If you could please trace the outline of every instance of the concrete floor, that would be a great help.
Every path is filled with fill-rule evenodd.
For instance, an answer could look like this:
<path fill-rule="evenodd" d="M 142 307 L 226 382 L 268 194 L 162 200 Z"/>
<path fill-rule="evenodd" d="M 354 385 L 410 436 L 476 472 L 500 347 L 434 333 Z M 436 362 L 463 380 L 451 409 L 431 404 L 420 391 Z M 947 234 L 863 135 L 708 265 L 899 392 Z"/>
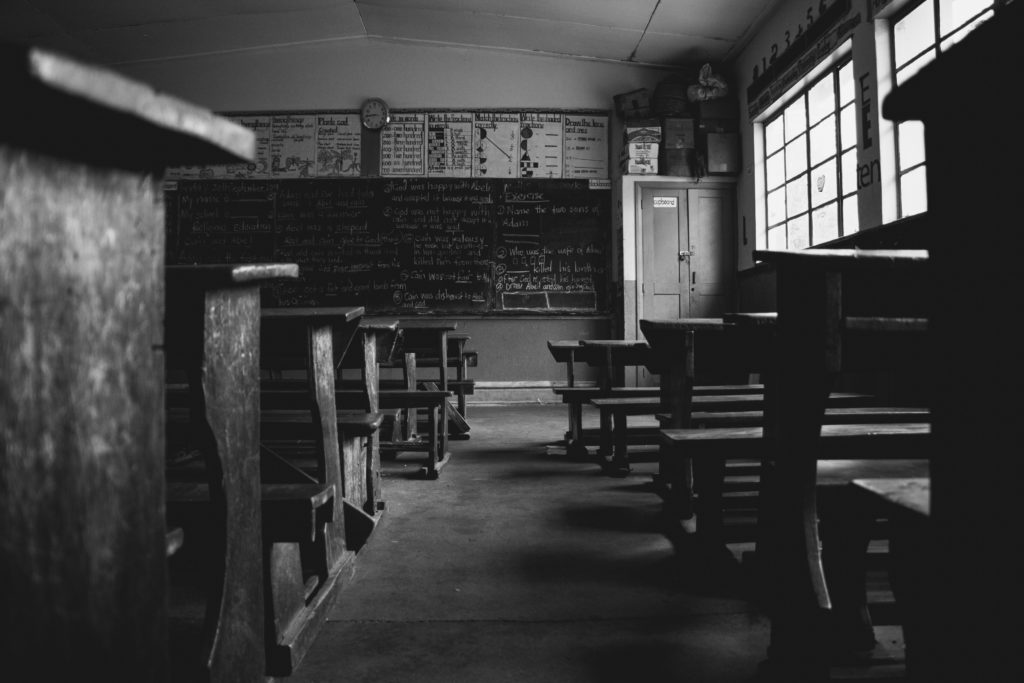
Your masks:
<path fill-rule="evenodd" d="M 750 681 L 767 645 L 768 625 L 744 597 L 741 573 L 731 554 L 704 553 L 672 533 L 661 517 L 661 500 L 649 487 L 654 464 L 641 463 L 623 480 L 603 476 L 596 464 L 571 460 L 547 445 L 560 439 L 566 429 L 566 408 L 560 404 L 491 407 L 469 405 L 470 440 L 451 442 L 452 458 L 437 481 L 418 479 L 418 463 L 410 457 L 384 463 L 386 511 L 370 541 L 357 556 L 355 578 L 338 592 L 330 617 L 296 673 L 287 681 L 317 683 L 405 682 L 486 683 L 503 681 L 616 683 L 670 681 Z"/>

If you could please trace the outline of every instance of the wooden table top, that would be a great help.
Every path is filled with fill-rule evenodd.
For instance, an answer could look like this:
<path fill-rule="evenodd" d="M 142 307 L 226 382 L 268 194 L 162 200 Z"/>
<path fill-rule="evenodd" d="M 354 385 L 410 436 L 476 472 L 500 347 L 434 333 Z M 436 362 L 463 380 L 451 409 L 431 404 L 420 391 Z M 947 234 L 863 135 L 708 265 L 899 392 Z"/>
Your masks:
<path fill-rule="evenodd" d="M 922 516 L 930 516 L 930 478 L 865 478 L 853 480 L 853 484 L 879 497 L 885 501 L 900 508 Z"/>
<path fill-rule="evenodd" d="M 359 318 L 364 315 L 366 309 L 362 306 L 350 306 L 346 307 L 290 307 L 262 308 L 261 313 L 262 318 L 292 320 L 329 320 L 336 319 L 345 322 L 350 322 Z"/>
<path fill-rule="evenodd" d="M 860 270 L 881 269 L 897 267 L 920 267 L 928 264 L 928 251 L 919 249 L 806 249 L 802 250 L 754 250 L 753 255 L 754 260 L 771 262 L 786 266 L 810 270 Z"/>
<path fill-rule="evenodd" d="M 262 263 L 258 264 L 219 264 L 173 265 L 164 266 L 169 293 L 175 288 L 194 288 L 205 289 L 235 285 L 244 285 L 278 279 L 297 279 L 299 274 L 299 265 L 291 263 Z"/>

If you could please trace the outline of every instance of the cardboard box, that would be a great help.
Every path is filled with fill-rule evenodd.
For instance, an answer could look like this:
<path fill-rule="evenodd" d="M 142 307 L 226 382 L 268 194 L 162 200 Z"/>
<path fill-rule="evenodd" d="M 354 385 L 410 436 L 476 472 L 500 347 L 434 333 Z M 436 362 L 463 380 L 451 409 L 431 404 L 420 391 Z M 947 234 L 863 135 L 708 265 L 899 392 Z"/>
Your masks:
<path fill-rule="evenodd" d="M 643 117 L 650 116 L 651 112 L 651 94 L 647 87 L 612 96 L 617 111 L 623 118 L 634 117 Z"/>
<path fill-rule="evenodd" d="M 662 156 L 659 161 L 660 173 L 663 175 L 683 177 L 697 177 L 697 156 L 695 148 L 689 148 L 671 149 L 667 148 L 662 151 Z"/>
<path fill-rule="evenodd" d="M 663 144 L 666 149 L 688 149 L 696 147 L 695 123 L 693 118 L 685 117 L 666 117 L 663 121 Z"/>
<path fill-rule="evenodd" d="M 656 143 L 646 142 L 635 142 L 624 145 L 624 155 L 628 158 L 633 158 L 658 157 L 660 145 Z"/>
<path fill-rule="evenodd" d="M 706 137 L 706 156 L 707 170 L 709 174 L 732 174 L 739 173 L 739 136 L 735 133 L 709 133 Z"/>
<path fill-rule="evenodd" d="M 658 173 L 658 161 L 657 157 L 649 158 L 645 158 L 635 159 L 630 157 L 623 168 L 625 173 L 630 174 L 645 174 L 649 175 Z"/>
<path fill-rule="evenodd" d="M 649 143 L 660 144 L 662 135 L 661 121 L 654 119 L 652 120 L 632 120 L 626 122 L 624 132 L 624 144 L 643 143 Z"/>

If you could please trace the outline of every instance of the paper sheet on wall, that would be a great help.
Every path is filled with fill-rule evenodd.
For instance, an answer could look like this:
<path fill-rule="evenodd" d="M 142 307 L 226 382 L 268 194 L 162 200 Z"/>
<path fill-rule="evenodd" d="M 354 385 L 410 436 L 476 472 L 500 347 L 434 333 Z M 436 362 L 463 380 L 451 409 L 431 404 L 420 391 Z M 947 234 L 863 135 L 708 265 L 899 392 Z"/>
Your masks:
<path fill-rule="evenodd" d="M 257 116 L 244 116 L 230 117 L 231 120 L 240 125 L 253 131 L 255 138 L 255 160 L 250 163 L 227 164 L 224 168 L 224 175 L 218 177 L 241 178 L 270 178 L 270 146 L 272 131 L 272 117 L 268 115 L 259 115 Z"/>
<path fill-rule="evenodd" d="M 563 178 L 607 178 L 609 173 L 608 164 L 608 117 L 596 115 L 575 115 L 567 114 L 564 118 L 564 149 Z"/>
<path fill-rule="evenodd" d="M 360 176 L 361 160 L 361 124 L 357 114 L 323 114 L 317 115 L 316 132 L 316 177 Z"/>
<path fill-rule="evenodd" d="M 426 174 L 426 115 L 422 113 L 398 113 L 392 115 L 392 121 L 381 131 L 380 172 L 381 176 L 422 176 Z"/>
<path fill-rule="evenodd" d="M 315 120 L 316 116 L 311 114 L 273 116 L 271 139 L 270 143 L 271 171 L 272 176 L 278 178 L 299 178 L 315 176 L 316 140 Z"/>
<path fill-rule="evenodd" d="M 520 117 L 518 113 L 475 113 L 472 165 L 472 176 L 477 177 L 518 178 Z"/>
<path fill-rule="evenodd" d="M 520 133 L 520 178 L 561 178 L 563 173 L 563 118 L 561 114 L 551 113 L 522 113 Z"/>
<path fill-rule="evenodd" d="M 427 175 L 433 177 L 470 177 L 472 169 L 471 160 L 474 128 L 472 113 L 445 113 L 428 113 L 427 166 Z"/>

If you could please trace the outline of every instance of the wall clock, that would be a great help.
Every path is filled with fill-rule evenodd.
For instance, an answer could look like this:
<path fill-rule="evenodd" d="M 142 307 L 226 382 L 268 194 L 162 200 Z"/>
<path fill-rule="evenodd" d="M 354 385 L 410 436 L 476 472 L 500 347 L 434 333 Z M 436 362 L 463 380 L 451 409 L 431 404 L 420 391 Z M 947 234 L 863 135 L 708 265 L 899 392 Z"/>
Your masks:
<path fill-rule="evenodd" d="M 361 120 L 364 127 L 371 130 L 377 130 L 383 128 L 390 120 L 390 112 L 389 107 L 385 101 L 379 98 L 369 98 L 363 102 L 360 111 Z"/>

